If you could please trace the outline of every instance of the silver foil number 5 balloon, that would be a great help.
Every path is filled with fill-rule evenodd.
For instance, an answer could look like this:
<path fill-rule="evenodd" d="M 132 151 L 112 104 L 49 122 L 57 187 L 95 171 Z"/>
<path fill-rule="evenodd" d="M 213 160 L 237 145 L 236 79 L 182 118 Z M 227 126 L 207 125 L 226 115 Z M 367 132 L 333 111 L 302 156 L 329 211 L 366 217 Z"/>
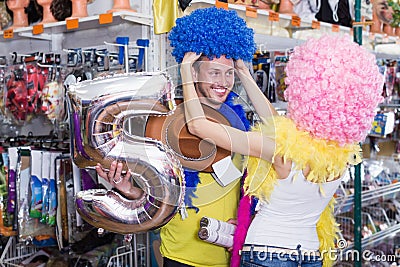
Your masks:
<path fill-rule="evenodd" d="M 69 87 L 68 94 L 69 112 L 72 136 L 71 141 L 71 148 L 75 164 L 81 168 L 88 168 L 93 167 L 99 162 L 104 166 L 110 166 L 111 161 L 116 160 L 124 163 L 124 170 L 130 169 L 133 174 L 133 178 L 136 185 L 142 188 L 145 193 L 142 199 L 131 200 L 127 199 L 114 190 L 94 189 L 78 192 L 75 201 L 77 210 L 84 220 L 97 227 L 114 232 L 123 234 L 144 232 L 164 225 L 171 219 L 183 204 L 184 192 L 184 183 L 183 170 L 180 163 L 169 149 L 159 141 L 145 137 L 139 122 L 146 121 L 147 116 L 167 116 L 175 109 L 173 86 L 171 81 L 165 73 L 132 73 L 111 76 L 74 84 Z"/>

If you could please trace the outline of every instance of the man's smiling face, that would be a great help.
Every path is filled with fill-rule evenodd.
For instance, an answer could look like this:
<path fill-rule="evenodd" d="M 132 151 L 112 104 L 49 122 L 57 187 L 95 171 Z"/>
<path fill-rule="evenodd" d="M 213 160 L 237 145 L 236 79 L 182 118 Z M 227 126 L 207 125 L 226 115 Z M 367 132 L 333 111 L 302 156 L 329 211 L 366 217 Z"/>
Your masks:
<path fill-rule="evenodd" d="M 200 98 L 200 101 L 213 107 L 218 108 L 226 99 L 229 93 L 232 89 L 234 84 L 234 63 L 232 59 L 227 59 L 224 55 L 219 58 L 215 58 L 211 60 L 206 57 L 202 57 L 201 62 L 197 63 L 199 64 L 198 71 L 197 69 L 195 74 L 197 83 L 197 92 Z"/>

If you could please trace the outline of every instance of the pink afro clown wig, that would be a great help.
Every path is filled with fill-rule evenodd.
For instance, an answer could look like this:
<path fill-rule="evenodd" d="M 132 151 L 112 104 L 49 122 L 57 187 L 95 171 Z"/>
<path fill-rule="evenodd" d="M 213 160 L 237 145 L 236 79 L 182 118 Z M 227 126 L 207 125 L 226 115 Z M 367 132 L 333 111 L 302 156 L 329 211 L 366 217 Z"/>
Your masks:
<path fill-rule="evenodd" d="M 377 105 L 383 100 L 381 96 L 383 85 L 383 75 L 379 71 L 374 56 L 365 49 L 354 42 L 347 35 L 342 37 L 334 36 L 324 36 L 319 39 L 310 39 L 304 44 L 295 48 L 294 52 L 290 57 L 286 70 L 287 77 L 285 81 L 287 85 L 285 97 L 288 102 L 288 117 L 292 119 L 300 130 L 307 131 L 317 138 L 335 141 L 341 145 L 363 141 L 371 127 Z"/>

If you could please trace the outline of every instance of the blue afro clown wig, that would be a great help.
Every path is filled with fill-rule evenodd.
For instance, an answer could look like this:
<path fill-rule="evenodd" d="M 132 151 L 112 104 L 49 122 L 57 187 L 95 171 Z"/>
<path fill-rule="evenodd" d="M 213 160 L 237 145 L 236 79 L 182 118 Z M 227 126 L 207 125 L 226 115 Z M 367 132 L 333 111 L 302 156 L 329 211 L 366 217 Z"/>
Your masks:
<path fill-rule="evenodd" d="M 212 8 L 197 9 L 190 14 L 176 20 L 176 26 L 173 27 L 169 35 L 170 44 L 173 49 L 172 54 L 178 63 L 181 63 L 186 52 L 195 52 L 198 54 L 204 54 L 210 58 L 219 57 L 224 55 L 228 58 L 236 59 L 241 59 L 245 61 L 251 61 L 256 50 L 256 45 L 254 41 L 254 31 L 250 28 L 248 28 L 245 21 L 239 17 L 235 11 L 229 11 L 221 8 L 211 7 Z"/>

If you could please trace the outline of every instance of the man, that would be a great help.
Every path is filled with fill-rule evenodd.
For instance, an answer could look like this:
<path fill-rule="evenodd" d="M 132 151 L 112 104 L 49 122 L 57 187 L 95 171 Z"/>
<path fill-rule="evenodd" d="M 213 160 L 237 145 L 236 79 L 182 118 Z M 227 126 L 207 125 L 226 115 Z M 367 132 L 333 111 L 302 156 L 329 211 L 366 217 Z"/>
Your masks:
<path fill-rule="evenodd" d="M 197 235 L 200 225 L 200 219 L 204 216 L 224 221 L 234 222 L 238 205 L 240 185 L 239 179 L 225 187 L 220 186 L 215 180 L 211 173 L 197 171 L 185 168 L 185 177 L 187 189 L 186 194 L 190 197 L 185 199 L 188 216 L 184 219 L 178 214 L 169 222 L 161 228 L 161 254 L 163 255 L 164 267 L 185 266 L 228 266 L 230 254 L 225 248 L 200 240 Z M 232 59 L 228 59 L 224 56 L 210 60 L 207 56 L 202 56 L 193 66 L 193 73 L 196 80 L 196 90 L 202 103 L 210 106 L 224 115 L 233 127 L 243 130 L 248 129 L 248 122 L 240 119 L 245 116 L 243 110 L 235 112 L 232 108 L 238 109 L 239 105 L 233 105 L 231 91 L 234 85 L 234 63 Z M 99 164 L 96 168 L 98 174 L 116 188 L 127 197 L 133 199 L 139 198 L 143 194 L 141 190 L 132 186 L 130 182 L 130 173 L 123 177 L 121 176 L 122 168 L 122 163 L 113 162 L 107 174 Z M 234 159 L 236 166 L 240 167 L 242 158 L 238 155 Z"/>
<path fill-rule="evenodd" d="M 255 51 L 254 32 L 246 26 L 245 21 L 237 16 L 236 12 L 213 8 L 194 10 L 190 15 L 177 19 L 176 25 L 169 34 L 170 43 L 173 48 L 172 54 L 175 58 L 177 63 L 181 63 L 185 53 L 191 51 L 203 54 L 192 66 L 193 75 L 196 91 L 202 103 L 208 105 L 217 110 L 227 118 L 231 126 L 243 130 L 248 130 L 249 125 L 242 107 L 233 103 L 234 93 L 230 93 L 235 83 L 234 66 L 234 60 L 239 59 L 250 61 Z M 219 267 L 229 266 L 230 253 L 223 247 L 208 243 L 199 239 L 198 234 L 200 219 L 204 216 L 224 221 L 228 221 L 236 216 L 237 207 L 240 195 L 240 185 L 239 178 L 225 187 L 218 184 L 211 173 L 201 172 L 185 168 L 185 176 L 186 188 L 185 203 L 187 214 L 177 215 L 161 228 L 161 245 L 160 250 L 163 257 L 163 267 L 195 266 L 202 267 L 208 266 Z M 125 177 L 121 177 L 122 164 L 113 162 L 107 175 L 98 165 L 97 170 L 99 175 L 107 180 L 127 197 L 132 198 L 138 198 L 143 192 L 139 189 L 131 186 L 129 172 Z M 232 159 L 240 169 L 242 157 L 238 155 Z M 222 23 L 230 26 L 225 28 Z"/>

